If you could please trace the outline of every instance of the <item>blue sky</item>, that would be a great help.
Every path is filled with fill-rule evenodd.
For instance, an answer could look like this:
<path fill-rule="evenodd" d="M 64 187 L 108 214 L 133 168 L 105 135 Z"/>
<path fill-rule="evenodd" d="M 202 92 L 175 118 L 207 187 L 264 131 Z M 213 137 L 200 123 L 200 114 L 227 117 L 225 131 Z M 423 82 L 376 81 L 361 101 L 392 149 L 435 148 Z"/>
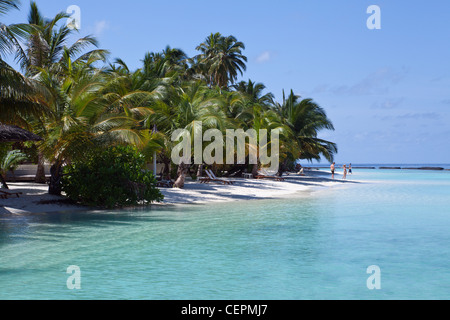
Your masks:
<path fill-rule="evenodd" d="M 291 90 L 305 98 L 312 98 L 324 108 L 336 127 L 334 132 L 323 132 L 322 137 L 336 142 L 339 148 L 336 163 L 450 163 L 450 26 L 450 2 L 443 0 L 429 1 L 333 0 L 223 1 L 208 0 L 174 1 L 132 0 L 119 2 L 103 0 L 62 0 L 58 1 L 38 0 L 38 6 L 46 16 L 50 17 L 74 4 L 81 8 L 81 35 L 94 34 L 99 39 L 100 47 L 111 51 L 111 60 L 119 56 L 132 68 L 139 68 L 146 51 L 161 51 L 167 45 L 182 49 L 190 56 L 197 54 L 194 48 L 212 32 L 233 35 L 247 45 L 244 53 L 248 58 L 247 70 L 241 79 L 263 83 L 280 100 L 283 88 L 287 93 Z M 381 30 L 369 30 L 365 24 L 370 15 L 366 12 L 369 5 L 378 5 L 381 10 Z M 16 11 L 1 19 L 4 23 L 25 22 L 28 11 L 28 1 L 22 0 L 21 11 Z"/>

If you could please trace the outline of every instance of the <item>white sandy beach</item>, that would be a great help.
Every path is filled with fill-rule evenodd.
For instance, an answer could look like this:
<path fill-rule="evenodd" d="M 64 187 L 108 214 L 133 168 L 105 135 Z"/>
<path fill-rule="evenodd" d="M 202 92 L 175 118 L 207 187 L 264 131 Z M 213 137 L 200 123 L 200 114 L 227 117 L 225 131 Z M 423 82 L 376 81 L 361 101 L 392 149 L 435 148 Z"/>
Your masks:
<path fill-rule="evenodd" d="M 307 171 L 305 176 L 292 175 L 284 176 L 285 181 L 277 181 L 269 179 L 244 179 L 240 178 L 230 179 L 233 183 L 232 185 L 224 185 L 220 183 L 203 183 L 187 180 L 184 189 L 168 188 L 160 188 L 165 198 L 162 205 L 179 204 L 221 202 L 290 197 L 307 194 L 312 191 L 337 185 L 341 185 L 343 181 L 338 177 L 332 181 L 330 173 L 323 171 Z M 19 197 L 10 197 L 6 199 L 0 199 L 0 214 L 13 214 L 18 215 L 27 214 L 72 211 L 85 211 L 90 209 L 85 207 L 72 205 L 66 202 L 64 197 L 52 196 L 47 193 L 48 185 L 20 182 L 9 183 L 10 190 L 2 190 L 13 192 L 23 192 Z"/>

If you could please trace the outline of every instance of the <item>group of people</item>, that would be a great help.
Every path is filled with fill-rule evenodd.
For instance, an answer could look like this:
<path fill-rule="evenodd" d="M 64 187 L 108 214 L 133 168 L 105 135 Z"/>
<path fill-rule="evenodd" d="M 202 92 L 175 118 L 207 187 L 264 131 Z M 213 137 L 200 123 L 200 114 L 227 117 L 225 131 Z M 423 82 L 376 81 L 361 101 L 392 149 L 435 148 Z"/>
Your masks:
<path fill-rule="evenodd" d="M 347 175 L 347 171 L 348 169 L 348 173 L 351 174 L 352 174 L 352 164 L 350 163 L 347 169 L 347 165 L 345 163 L 343 166 L 343 179 L 346 179 Z M 334 179 L 335 170 L 336 164 L 335 166 L 335 162 L 333 162 L 330 167 L 332 175 L 332 179 Z"/>

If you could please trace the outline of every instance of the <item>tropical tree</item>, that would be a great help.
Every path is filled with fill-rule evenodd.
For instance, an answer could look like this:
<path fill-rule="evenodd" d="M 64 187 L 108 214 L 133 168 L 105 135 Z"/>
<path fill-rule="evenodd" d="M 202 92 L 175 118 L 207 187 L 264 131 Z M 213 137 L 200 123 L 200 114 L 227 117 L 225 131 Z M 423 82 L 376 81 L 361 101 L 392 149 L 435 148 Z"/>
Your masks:
<path fill-rule="evenodd" d="M 179 129 L 186 129 L 190 134 L 192 139 L 197 135 L 208 129 L 217 129 L 225 133 L 226 128 L 231 128 L 232 124 L 226 116 L 221 107 L 221 102 L 215 91 L 210 89 L 201 81 L 184 82 L 181 86 L 171 86 L 169 91 L 164 99 L 158 101 L 152 106 L 153 112 L 146 121 L 149 126 L 156 123 L 159 134 L 163 137 L 164 143 L 164 147 L 160 155 L 160 159 L 165 165 L 164 173 L 167 178 L 170 173 L 170 166 L 172 149 L 176 143 L 172 142 L 172 134 Z M 193 140 L 191 145 L 194 146 Z M 200 128 L 200 121 L 202 125 Z"/>
<path fill-rule="evenodd" d="M 230 123 L 236 128 L 242 129 L 247 132 L 248 129 L 256 130 L 258 145 L 253 145 L 246 141 L 245 148 L 246 164 L 238 163 L 227 168 L 228 174 L 235 174 L 243 171 L 249 167 L 250 161 L 249 155 L 251 151 L 259 155 L 263 150 L 272 151 L 271 139 L 265 144 L 261 144 L 260 130 L 265 130 L 269 136 L 276 129 L 279 133 L 279 151 L 278 156 L 283 159 L 287 158 L 287 153 L 296 153 L 298 149 L 298 146 L 293 138 L 291 129 L 285 124 L 280 114 L 274 111 L 272 107 L 273 95 L 270 93 L 263 94 L 265 87 L 262 83 L 255 83 L 250 80 L 247 82 L 241 82 L 233 86 L 238 91 L 223 91 L 217 90 L 222 98 L 224 111 Z M 258 169 L 262 164 L 258 162 L 251 165 L 251 171 L 254 176 L 258 175 Z M 276 152 L 275 148 L 272 152 Z"/>
<path fill-rule="evenodd" d="M 4 177 L 8 171 L 14 172 L 17 168 L 21 162 L 22 162 L 28 159 L 27 155 L 23 153 L 19 150 L 11 150 L 6 153 L 3 157 L 0 157 L 0 175 Z M 4 181 L 3 184 L 5 184 Z"/>
<path fill-rule="evenodd" d="M 238 72 L 242 75 L 246 68 L 247 57 L 242 54 L 242 52 L 245 48 L 244 44 L 231 35 L 226 37 L 221 35 L 220 33 L 211 33 L 196 49 L 201 52 L 198 61 L 206 67 L 208 83 L 211 86 L 218 86 L 221 88 L 226 88 L 230 83 L 232 84 L 237 80 Z"/>
<path fill-rule="evenodd" d="M 25 56 L 20 58 L 21 66 L 28 74 L 35 75 L 40 72 L 40 69 L 46 69 L 61 74 L 61 70 L 57 69 L 61 66 L 60 62 L 69 57 L 74 61 L 78 59 L 85 59 L 94 53 L 104 58 L 108 51 L 96 49 L 88 53 L 84 53 L 86 49 L 92 46 L 97 47 L 98 43 L 96 39 L 91 36 L 87 36 L 80 38 L 73 43 L 69 45 L 69 38 L 78 30 L 70 28 L 64 23 L 58 29 L 58 24 L 70 16 L 63 12 L 57 14 L 54 18 L 50 19 L 45 18 L 38 8 L 36 2 L 32 1 L 30 5 L 28 20 L 29 25 L 33 27 L 27 38 Z"/>
<path fill-rule="evenodd" d="M 20 45 L 20 41 L 26 38 L 26 35 L 33 30 L 33 27 L 27 24 L 19 24 L 5 25 L 0 20 L 0 122 L 9 123 L 24 126 L 28 125 L 26 118 L 30 116 L 38 116 L 46 109 L 42 106 L 44 91 L 36 82 L 27 78 L 18 72 L 3 60 L 9 55 L 15 52 L 15 57 L 19 62 L 25 55 L 25 53 Z M 0 0 L 0 17 L 12 9 L 18 9 L 19 1 L 13 0 Z"/>
<path fill-rule="evenodd" d="M 37 177 L 44 178 L 43 163 L 45 157 L 52 165 L 49 193 L 60 194 L 61 166 L 80 160 L 88 153 L 94 153 L 108 146 L 123 145 L 133 145 L 149 160 L 158 151 L 160 160 L 164 163 L 166 176 L 170 174 L 172 150 L 176 142 L 172 142 L 172 134 L 178 129 L 187 129 L 191 134 L 191 138 L 207 129 L 218 129 L 225 138 L 227 129 L 254 129 L 259 135 L 261 129 L 271 130 L 276 129 L 280 132 L 279 153 L 281 164 L 278 171 L 280 176 L 289 164 L 300 158 L 310 160 L 324 158 L 331 161 L 337 150 L 336 144 L 319 138 L 321 130 L 334 130 L 333 125 L 322 108 L 311 99 L 302 99 L 291 91 L 290 95 L 280 103 L 276 102 L 272 93 L 266 93 L 265 85 L 251 80 L 236 82 L 246 69 L 247 58 L 242 54 L 246 46 L 233 36 L 224 36 L 219 33 L 212 33 L 196 48 L 200 53 L 190 59 L 183 50 L 167 46 L 162 52 L 150 52 L 145 55 L 142 67 L 132 71 L 122 59 L 116 59 L 113 64 L 104 65 L 108 51 L 97 49 L 97 40 L 91 36 L 82 37 L 74 42 L 69 41 L 77 31 L 69 28 L 63 22 L 68 16 L 63 12 L 50 19 L 46 19 L 32 0 L 29 11 L 28 24 L 6 25 L 0 23 L 0 121 L 10 122 L 31 128 L 45 140 L 39 146 L 39 161 Z M 273 145 L 269 142 L 264 146 L 247 143 L 245 164 L 229 165 L 214 164 L 214 168 L 232 173 L 248 169 L 250 150 L 260 153 L 263 149 L 271 149 Z M 17 8 L 18 0 L 0 0 L 0 16 L 9 10 Z M 2 58 L 13 53 L 22 70 L 23 75 L 7 64 Z M 255 175 L 260 164 L 254 164 L 251 169 Z M 177 163 L 180 173 L 184 167 Z M 203 143 L 203 150 L 208 143 Z"/>
<path fill-rule="evenodd" d="M 274 95 L 271 93 L 263 93 L 266 87 L 263 83 L 256 83 L 249 79 L 248 82 L 242 81 L 232 86 L 235 90 L 244 94 L 249 98 L 247 99 L 253 103 L 257 103 L 266 106 L 273 104 L 274 100 Z"/>
<path fill-rule="evenodd" d="M 143 67 L 142 71 L 147 79 L 161 79 L 173 77 L 180 77 L 185 73 L 188 68 L 188 58 L 185 52 L 180 49 L 174 48 L 167 46 L 162 52 L 158 53 L 152 52 L 148 52 L 145 56 L 143 60 Z"/>
<path fill-rule="evenodd" d="M 42 68 L 39 74 L 39 81 L 52 90 L 52 116 L 44 120 L 42 127 L 46 138 L 41 147 L 43 154 L 53 163 L 51 171 L 52 175 L 49 188 L 50 194 L 57 194 L 61 193 L 60 184 L 62 165 L 81 160 L 88 152 L 95 152 L 106 147 L 119 144 L 135 146 L 148 154 L 150 146 L 154 146 L 154 135 L 144 126 L 146 117 L 151 113 L 149 105 L 159 94 L 157 86 L 152 92 L 141 90 L 148 84 L 141 78 L 139 71 L 129 74 L 120 68 L 113 72 L 95 68 L 91 66 L 100 58 L 92 51 L 92 57 L 85 60 L 72 62 L 68 54 L 64 56 L 60 69 L 64 71 L 66 77 L 62 78 L 58 75 Z"/>
<path fill-rule="evenodd" d="M 21 50 L 22 53 L 19 58 L 20 64 L 25 73 L 28 77 L 38 81 L 39 87 L 43 87 L 47 95 L 40 103 L 48 107 L 49 111 L 43 118 L 39 117 L 33 117 L 34 130 L 39 131 L 42 137 L 47 138 L 47 134 L 46 125 L 53 122 L 59 118 L 58 116 L 61 112 L 57 106 L 58 97 L 61 91 L 58 88 L 72 83 L 74 75 L 70 73 L 78 69 L 72 65 L 86 64 L 91 67 L 97 61 L 105 59 L 107 51 L 95 49 L 84 54 L 84 50 L 90 46 L 96 46 L 97 42 L 94 37 L 89 36 L 80 38 L 72 44 L 68 45 L 69 38 L 76 31 L 67 27 L 64 23 L 60 28 L 57 23 L 62 23 L 62 20 L 68 17 L 66 13 L 59 13 L 52 19 L 46 19 L 38 8 L 36 3 L 32 1 L 29 8 L 28 22 L 30 27 L 25 42 L 25 49 Z M 39 145 L 38 160 L 38 167 L 35 182 L 45 183 L 44 156 L 43 143 Z"/>
<path fill-rule="evenodd" d="M 15 70 L 4 61 L 0 59 L 0 122 L 10 124 L 14 124 L 23 127 L 29 127 L 28 119 L 31 117 L 39 117 L 46 113 L 46 105 L 45 103 L 48 93 L 45 88 L 33 79 L 27 78 Z"/>
<path fill-rule="evenodd" d="M 148 160 L 154 156 L 154 152 L 160 151 L 162 147 L 163 143 L 161 135 L 154 132 L 154 128 L 155 124 L 147 122 L 149 118 L 154 112 L 153 105 L 162 99 L 166 94 L 167 83 L 154 75 L 148 74 L 141 69 L 131 72 L 124 61 L 117 59 L 105 72 L 105 82 L 100 92 L 108 106 L 107 111 L 104 116 L 105 122 L 114 125 L 108 133 L 111 139 L 119 143 L 128 143 L 132 144 L 145 154 Z"/>
<path fill-rule="evenodd" d="M 19 40 L 23 38 L 29 30 L 29 26 L 25 24 L 14 24 L 8 26 L 0 22 L 0 58 L 3 59 L 5 55 L 9 54 L 20 48 L 19 44 Z M 17 0 L 0 0 L 0 17 L 4 15 L 13 9 L 18 9 L 19 3 L 21 3 Z"/>
<path fill-rule="evenodd" d="M 283 91 L 283 102 L 275 104 L 274 108 L 284 120 L 285 124 L 291 128 L 298 143 L 300 150 L 300 156 L 296 159 L 316 160 L 320 160 L 322 156 L 332 163 L 334 155 L 337 153 L 337 146 L 335 143 L 319 138 L 319 132 L 323 130 L 335 130 L 331 121 L 327 116 L 325 110 L 311 99 L 302 99 L 291 91 L 287 99 L 286 99 Z"/>

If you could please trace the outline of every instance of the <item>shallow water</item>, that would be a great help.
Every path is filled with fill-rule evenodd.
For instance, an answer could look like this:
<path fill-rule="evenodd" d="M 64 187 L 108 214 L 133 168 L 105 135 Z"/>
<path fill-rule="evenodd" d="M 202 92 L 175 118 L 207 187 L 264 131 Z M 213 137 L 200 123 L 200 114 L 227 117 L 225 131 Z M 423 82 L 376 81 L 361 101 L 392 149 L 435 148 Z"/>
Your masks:
<path fill-rule="evenodd" d="M 450 172 L 429 172 L 402 170 L 356 170 L 348 179 L 353 182 L 286 200 L 260 200 L 116 212 L 96 212 L 53 214 L 17 217 L 0 217 L 0 299 L 366 299 L 450 299 L 450 235 Z M 81 274 L 81 290 L 68 290 L 66 283 L 69 276 L 66 271 L 70 265 L 80 266 Z M 369 290 L 366 283 L 369 276 L 366 269 L 372 265 L 379 265 L 381 289 Z"/>

